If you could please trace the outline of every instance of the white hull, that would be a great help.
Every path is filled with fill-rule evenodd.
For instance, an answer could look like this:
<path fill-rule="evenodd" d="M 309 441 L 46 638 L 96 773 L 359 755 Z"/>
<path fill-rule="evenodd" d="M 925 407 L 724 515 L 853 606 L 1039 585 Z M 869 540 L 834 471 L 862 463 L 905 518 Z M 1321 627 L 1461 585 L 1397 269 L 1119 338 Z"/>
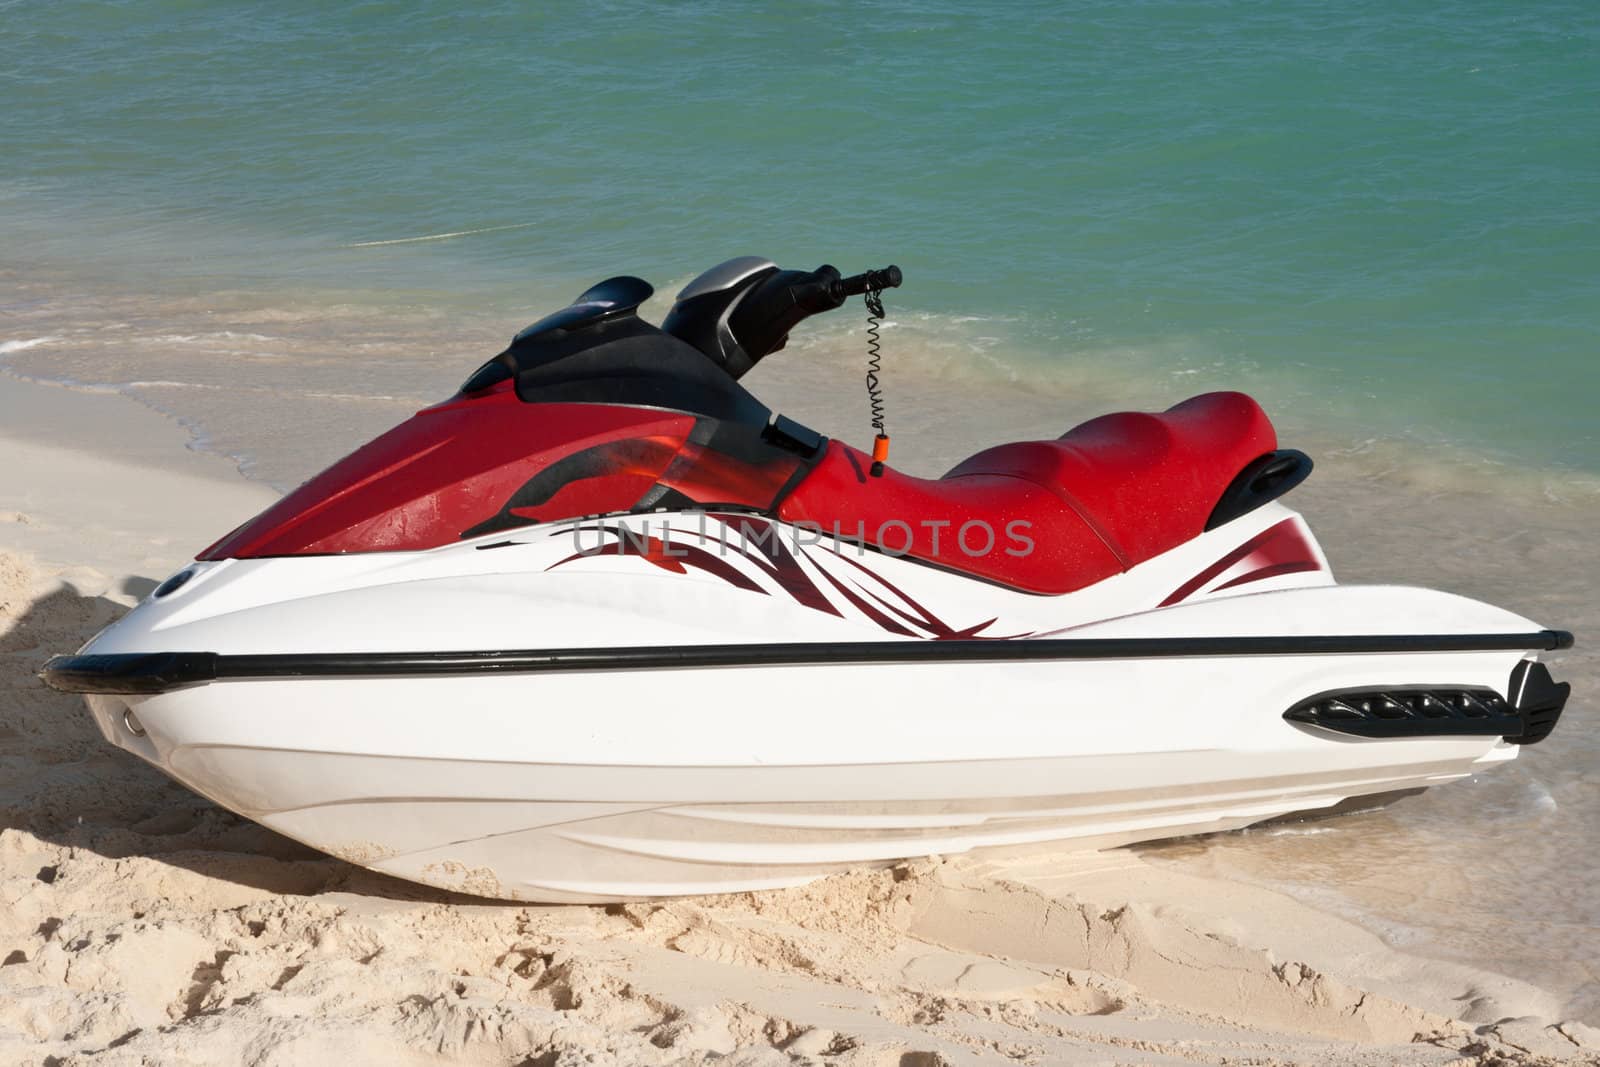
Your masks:
<path fill-rule="evenodd" d="M 756 761 L 716 766 L 603 762 L 604 745 L 584 762 L 540 760 L 540 730 L 502 736 L 498 752 L 372 753 L 241 744 L 202 722 L 219 714 L 254 714 L 258 701 L 304 709 L 283 723 L 286 744 L 300 721 L 332 714 L 397 733 L 417 725 L 409 703 L 429 694 L 360 689 L 375 701 L 356 700 L 336 683 L 232 683 L 192 709 L 167 696 L 135 704 L 145 738 L 129 735 L 119 697 L 90 698 L 106 735 L 217 802 L 328 853 L 415 881 L 484 895 L 533 900 L 586 900 L 747 890 L 799 883 L 850 865 L 1004 844 L 1073 839 L 1088 848 L 1236 828 L 1289 812 L 1328 807 L 1350 797 L 1437 784 L 1516 755 L 1516 748 L 1493 739 L 1467 738 L 1352 743 L 1304 736 L 1286 723 L 1276 746 L 1187 748 L 1180 737 L 1153 750 L 1149 737 L 1166 718 L 1130 705 L 1127 751 L 914 762 L 883 752 L 865 761 L 801 764 Z M 472 694 L 451 693 L 446 718 L 464 733 L 481 721 L 502 728 L 502 716 L 478 708 Z M 1026 732 L 1029 710 L 981 716 L 986 725 L 1014 719 L 1018 750 L 1040 749 Z M 881 723 L 875 734 L 917 730 L 916 715 Z M 650 715 L 671 716 L 685 709 L 667 698 L 649 702 Z"/>
<path fill-rule="evenodd" d="M 591 900 L 744 890 L 796 884 L 845 867 L 993 845 L 1068 839 L 1090 848 L 1236 827 L 1357 797 L 1437 784 L 1514 757 L 1517 747 L 1487 735 L 1364 740 L 1284 721 L 1287 708 L 1320 692 L 1351 686 L 1436 685 L 1504 690 L 1523 650 L 751 666 L 487 673 L 445 677 L 241 678 L 149 695 L 91 695 L 89 703 L 106 737 L 225 806 L 328 853 L 418 882 L 490 896 L 535 900 Z M 883 631 L 840 599 L 834 612 L 694 573 L 672 573 L 639 558 L 611 557 L 552 567 L 568 550 L 543 533 L 491 551 L 473 543 L 413 554 L 216 563 L 169 600 L 148 602 L 84 651 L 114 653 L 186 649 L 238 654 L 597 647 L 883 640 Z M 1172 607 L 1159 602 L 1235 544 L 1296 517 L 1274 504 L 1097 586 L 1063 597 L 1029 597 L 898 559 L 870 559 L 899 595 L 942 624 L 1078 638 L 1525 633 L 1536 624 L 1485 604 L 1421 589 L 1334 587 L 1325 566 L 1226 588 L 1226 570 Z M 800 554 L 803 574 L 834 564 Z M 766 589 L 772 576 L 736 558 Z"/>

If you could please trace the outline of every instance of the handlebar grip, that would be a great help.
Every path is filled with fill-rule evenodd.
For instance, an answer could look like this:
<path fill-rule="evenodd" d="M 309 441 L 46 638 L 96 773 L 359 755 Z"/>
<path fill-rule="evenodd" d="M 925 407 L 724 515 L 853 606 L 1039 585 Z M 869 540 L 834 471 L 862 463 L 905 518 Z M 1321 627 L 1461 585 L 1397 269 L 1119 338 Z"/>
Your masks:
<path fill-rule="evenodd" d="M 899 287 L 904 279 L 899 266 L 891 265 L 880 270 L 869 270 L 857 275 L 840 280 L 840 294 L 845 297 L 863 294 L 869 290 L 880 290 Z"/>

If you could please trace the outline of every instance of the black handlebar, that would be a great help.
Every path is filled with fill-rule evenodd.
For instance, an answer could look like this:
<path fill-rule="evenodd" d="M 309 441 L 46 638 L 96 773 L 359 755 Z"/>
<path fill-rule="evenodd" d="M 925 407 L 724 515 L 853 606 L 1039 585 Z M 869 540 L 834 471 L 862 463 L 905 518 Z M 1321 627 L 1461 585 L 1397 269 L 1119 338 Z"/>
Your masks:
<path fill-rule="evenodd" d="M 842 279 L 839 283 L 839 291 L 841 298 L 862 294 L 870 290 L 880 290 L 899 287 L 904 279 L 899 266 L 891 265 L 881 270 L 869 270 L 855 276 Z"/>
<path fill-rule="evenodd" d="M 741 351 L 722 357 L 724 367 L 737 378 L 766 356 L 784 347 L 790 330 L 810 316 L 841 307 L 849 297 L 902 285 L 902 273 L 896 265 L 845 278 L 831 265 L 822 265 L 814 271 L 773 270 L 759 277 L 733 308 L 728 319 L 728 328 Z"/>

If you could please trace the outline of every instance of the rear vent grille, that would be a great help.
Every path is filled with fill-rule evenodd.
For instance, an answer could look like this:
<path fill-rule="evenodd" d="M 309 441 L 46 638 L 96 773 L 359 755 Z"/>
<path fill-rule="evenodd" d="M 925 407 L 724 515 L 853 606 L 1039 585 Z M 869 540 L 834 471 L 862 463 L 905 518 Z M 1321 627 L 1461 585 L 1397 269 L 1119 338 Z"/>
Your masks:
<path fill-rule="evenodd" d="M 1469 735 L 1501 735 L 1521 732 L 1522 721 L 1518 712 L 1499 694 L 1489 689 L 1422 689 L 1347 690 L 1322 695 L 1294 706 L 1283 717 L 1292 721 L 1365 737 L 1402 737 L 1456 734 Z"/>
<path fill-rule="evenodd" d="M 1532 744 L 1547 737 L 1558 720 L 1571 689 L 1567 683 L 1555 683 L 1545 665 L 1525 660 L 1513 671 L 1507 689 L 1511 699 L 1485 688 L 1415 687 L 1352 689 L 1324 693 L 1298 703 L 1283 714 L 1286 720 L 1368 739 L 1440 736 L 1501 736 L 1516 744 Z"/>

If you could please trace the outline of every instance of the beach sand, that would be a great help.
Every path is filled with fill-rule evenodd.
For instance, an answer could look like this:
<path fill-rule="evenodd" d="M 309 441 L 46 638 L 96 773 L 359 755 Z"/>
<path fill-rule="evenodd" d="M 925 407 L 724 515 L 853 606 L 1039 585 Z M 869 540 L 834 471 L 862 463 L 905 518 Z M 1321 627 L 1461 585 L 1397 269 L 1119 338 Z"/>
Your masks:
<path fill-rule="evenodd" d="M 429 891 L 312 852 L 213 805 L 101 740 L 78 699 L 45 690 L 34 674 L 50 655 L 76 648 L 197 550 L 276 496 L 218 457 L 190 450 L 183 428 L 129 399 L 0 378 L 0 924 L 0 1062 L 25 1064 L 402 1063 L 585 1065 L 677 1063 L 899 1065 L 1138 1063 L 1483 1064 L 1600 1063 L 1600 1030 L 1563 1014 L 1573 988 L 1549 989 L 1483 967 L 1400 951 L 1368 928 L 1245 875 L 1253 852 L 1193 844 L 1077 855 L 1049 848 L 926 860 L 837 876 L 796 890 L 602 907 L 505 905 Z M 1386 566 L 1463 579 L 1450 585 L 1566 626 L 1594 611 L 1554 586 L 1534 596 L 1443 552 L 1423 561 L 1394 552 Z M 1464 496 L 1386 527 L 1381 544 L 1403 544 L 1410 530 L 1472 503 Z M 1334 480 L 1304 506 L 1337 515 L 1361 489 Z M 1540 545 L 1525 540 L 1507 546 L 1537 565 Z M 1323 859 L 1354 849 L 1345 835 Z"/>

